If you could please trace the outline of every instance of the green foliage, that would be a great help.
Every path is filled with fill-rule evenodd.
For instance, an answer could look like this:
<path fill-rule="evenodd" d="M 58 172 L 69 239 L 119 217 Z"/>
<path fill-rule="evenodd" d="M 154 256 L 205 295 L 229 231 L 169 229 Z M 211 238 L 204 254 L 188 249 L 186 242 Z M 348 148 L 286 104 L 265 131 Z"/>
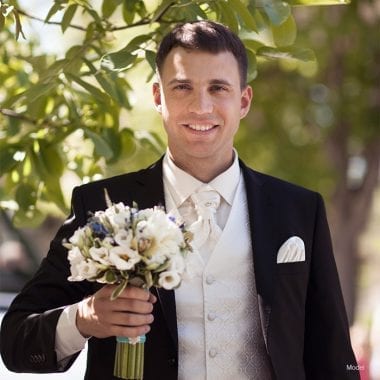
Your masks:
<path fill-rule="evenodd" d="M 378 1 L 362 1 L 357 0 L 345 7 L 312 8 L 298 9 L 295 13 L 299 32 L 298 41 L 308 45 L 315 51 L 306 50 L 304 54 L 315 54 L 318 58 L 318 64 L 304 64 L 299 61 L 273 61 L 261 67 L 260 76 L 253 84 L 254 94 L 253 110 L 245 121 L 237 137 L 237 143 L 241 156 L 253 166 L 258 169 L 322 192 L 328 199 L 339 191 L 350 190 L 358 196 L 365 179 L 357 183 L 355 188 L 350 188 L 349 167 L 351 158 L 360 158 L 369 167 L 380 160 L 380 149 L 370 158 L 369 153 L 376 144 L 380 147 L 380 75 L 379 67 L 380 47 L 378 40 L 378 28 L 380 17 L 375 11 Z M 273 52 L 267 48 L 262 48 L 265 54 Z M 279 51 L 273 51 L 276 56 Z"/>
<path fill-rule="evenodd" d="M 332 3 L 333 1 L 230 0 L 214 1 L 163 0 L 159 2 L 136 0 L 103 0 L 98 10 L 90 0 L 55 0 L 48 3 L 45 17 L 41 22 L 57 25 L 65 36 L 69 30 L 75 30 L 82 35 L 66 52 L 65 57 L 58 58 L 44 54 L 36 55 L 36 44 L 28 39 L 22 44 L 16 41 L 20 35 L 24 37 L 20 17 L 26 22 L 29 18 L 38 19 L 22 10 L 16 1 L 0 1 L 0 131 L 0 207 L 14 209 L 14 222 L 20 226 L 40 223 L 48 213 L 65 214 L 68 210 L 68 198 L 63 179 L 69 174 L 75 175 L 77 184 L 111 174 L 110 168 L 121 166 L 123 171 L 131 169 L 131 157 L 145 161 L 149 157 L 156 157 L 164 151 L 164 145 L 157 134 L 129 124 L 124 114 L 132 108 L 130 73 L 141 65 L 145 65 L 149 81 L 154 74 L 154 59 L 158 44 L 164 34 L 176 23 L 196 19 L 210 19 L 225 23 L 245 41 L 249 59 L 249 80 L 256 77 L 258 68 L 265 59 L 278 59 L 291 62 L 312 62 L 316 59 L 310 48 L 295 46 L 297 30 L 290 5 Z"/>

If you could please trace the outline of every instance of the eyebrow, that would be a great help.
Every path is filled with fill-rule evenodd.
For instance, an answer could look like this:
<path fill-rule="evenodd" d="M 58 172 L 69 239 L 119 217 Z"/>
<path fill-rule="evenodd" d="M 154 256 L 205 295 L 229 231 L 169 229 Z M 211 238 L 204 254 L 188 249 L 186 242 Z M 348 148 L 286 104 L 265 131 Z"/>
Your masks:
<path fill-rule="evenodd" d="M 168 86 L 175 84 L 191 84 L 192 81 L 188 79 L 178 79 L 176 78 L 169 81 Z M 213 79 L 208 83 L 211 84 L 215 84 L 228 86 L 232 86 L 232 84 L 228 81 L 224 79 Z"/>

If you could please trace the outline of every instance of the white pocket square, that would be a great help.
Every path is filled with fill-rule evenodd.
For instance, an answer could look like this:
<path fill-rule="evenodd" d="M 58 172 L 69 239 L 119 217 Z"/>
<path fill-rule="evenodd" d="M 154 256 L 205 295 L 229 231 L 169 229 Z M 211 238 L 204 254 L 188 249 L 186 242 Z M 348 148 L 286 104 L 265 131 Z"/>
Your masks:
<path fill-rule="evenodd" d="M 293 236 L 286 240 L 280 248 L 277 255 L 277 263 L 285 263 L 298 262 L 305 261 L 305 246 L 303 240 L 297 236 Z"/>

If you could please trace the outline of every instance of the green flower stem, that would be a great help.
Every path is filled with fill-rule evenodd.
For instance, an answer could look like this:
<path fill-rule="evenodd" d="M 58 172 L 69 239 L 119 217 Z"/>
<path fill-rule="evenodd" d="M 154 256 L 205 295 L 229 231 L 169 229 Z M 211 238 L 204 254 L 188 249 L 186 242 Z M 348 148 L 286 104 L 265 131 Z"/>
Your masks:
<path fill-rule="evenodd" d="M 145 336 L 142 343 L 132 344 L 126 342 L 118 341 L 117 340 L 116 351 L 114 369 L 114 376 L 122 379 L 135 380 L 143 380 L 144 356 L 144 344 Z"/>

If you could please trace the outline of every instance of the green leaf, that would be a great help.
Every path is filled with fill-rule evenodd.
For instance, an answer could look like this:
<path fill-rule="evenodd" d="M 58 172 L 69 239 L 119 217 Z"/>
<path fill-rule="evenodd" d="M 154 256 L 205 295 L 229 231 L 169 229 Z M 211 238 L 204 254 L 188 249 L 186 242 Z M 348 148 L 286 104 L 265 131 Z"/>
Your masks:
<path fill-rule="evenodd" d="M 114 163 L 120 156 L 122 149 L 122 145 L 121 136 L 119 132 L 113 128 L 107 128 L 102 130 L 102 137 L 107 141 L 108 145 L 112 147 L 112 157 L 106 161 L 108 162 L 106 163 Z"/>
<path fill-rule="evenodd" d="M 157 8 L 154 13 L 152 18 L 151 23 L 153 23 L 159 20 L 162 16 L 174 3 L 172 0 L 163 0 L 159 6 Z"/>
<path fill-rule="evenodd" d="M 12 219 L 12 221 L 13 225 L 17 228 L 35 228 L 39 226 L 44 221 L 45 217 L 45 215 L 37 209 L 36 208 L 34 209 L 25 211 L 23 210 L 17 210 Z"/>
<path fill-rule="evenodd" d="M 139 35 L 134 38 L 128 43 L 124 49 L 126 49 L 132 52 L 133 52 L 139 49 L 142 49 L 142 45 L 147 42 L 151 40 L 152 36 L 152 33 L 148 33 L 148 34 Z"/>
<path fill-rule="evenodd" d="M 107 140 L 99 134 L 89 129 L 85 129 L 84 131 L 87 137 L 91 139 L 94 144 L 96 154 L 101 157 L 103 157 L 107 160 L 109 160 L 113 158 L 114 154 L 113 150 Z"/>
<path fill-rule="evenodd" d="M 306 48 L 279 48 L 279 49 L 268 47 L 264 47 L 257 50 L 257 55 L 267 58 L 274 59 L 285 59 L 296 60 L 306 62 L 316 61 L 315 54 L 313 50 Z"/>
<path fill-rule="evenodd" d="M 135 62 L 138 56 L 130 53 L 129 49 L 123 49 L 115 53 L 111 53 L 104 55 L 101 59 L 101 67 L 108 71 L 114 71 L 119 72 L 124 71 L 130 68 Z"/>
<path fill-rule="evenodd" d="M 145 57 L 150 66 L 153 71 L 154 72 L 156 68 L 155 60 L 156 56 L 156 53 L 150 50 L 145 50 Z"/>
<path fill-rule="evenodd" d="M 36 191 L 35 187 L 28 183 L 22 183 L 17 187 L 15 195 L 15 199 L 19 206 L 21 210 L 26 211 L 32 206 L 34 206 L 37 198 Z"/>
<path fill-rule="evenodd" d="M 111 295 L 111 299 L 112 301 L 119 297 L 122 292 L 124 291 L 128 284 L 128 280 L 126 279 L 127 280 L 123 280 L 115 289 Z"/>
<path fill-rule="evenodd" d="M 311 6 L 330 5 L 340 5 L 349 4 L 351 0 L 288 0 L 287 2 L 291 5 L 302 5 Z"/>
<path fill-rule="evenodd" d="M 276 46 L 281 47 L 289 46 L 293 45 L 296 39 L 297 33 L 297 28 L 296 23 L 292 15 L 290 15 L 287 20 L 279 25 L 273 25 L 272 27 L 273 39 Z"/>
<path fill-rule="evenodd" d="M 116 9 L 123 1 L 124 0 L 103 0 L 102 7 L 102 14 L 104 18 L 108 18 L 113 14 Z"/>
<path fill-rule="evenodd" d="M 145 6 L 144 1 L 140 0 L 127 0 L 129 1 L 124 1 L 123 6 L 123 17 L 126 24 L 130 24 L 133 23 L 136 14 L 138 14 L 141 18 L 145 17 L 147 12 Z"/>
<path fill-rule="evenodd" d="M 0 153 L 0 177 L 5 174 L 11 171 L 15 168 L 18 163 L 18 161 L 14 159 L 14 155 L 18 150 L 18 148 L 10 146 L 4 145 L 6 146 L 1 146 Z"/>
<path fill-rule="evenodd" d="M 56 82 L 52 81 L 48 83 L 42 83 L 40 82 L 34 85 L 27 90 L 23 93 L 22 92 L 22 96 L 24 96 L 30 101 L 35 101 L 40 97 L 44 95 L 52 90 L 56 88 Z"/>
<path fill-rule="evenodd" d="M 107 73 L 98 72 L 95 76 L 98 82 L 107 94 L 112 97 L 113 100 L 121 106 L 127 109 L 131 109 L 130 104 L 126 95 L 125 86 L 125 81 L 112 74 L 111 72 L 110 75 Z"/>
<path fill-rule="evenodd" d="M 56 177 L 50 176 L 44 180 L 45 186 L 46 197 L 49 201 L 54 202 L 55 205 L 65 213 L 67 212 L 67 209 L 63 195 L 60 183 L 60 177 Z"/>
<path fill-rule="evenodd" d="M 280 25 L 287 20 L 290 15 L 290 8 L 289 4 L 286 3 L 281 0 L 266 0 L 264 4 L 264 9 L 271 22 L 275 25 Z"/>
<path fill-rule="evenodd" d="M 53 16 L 62 9 L 63 9 L 63 5 L 59 2 L 55 2 L 51 8 L 50 9 L 44 21 L 45 21 L 45 23 L 49 22 L 52 16 Z"/>
<path fill-rule="evenodd" d="M 244 22 L 247 28 L 251 30 L 257 31 L 257 26 L 253 16 L 249 11 L 245 5 L 240 1 L 242 0 L 227 0 L 229 1 L 227 2 L 231 4 L 231 9 L 234 9 L 242 19 Z"/>
<path fill-rule="evenodd" d="M 66 77 L 70 80 L 75 82 L 81 86 L 94 96 L 95 99 L 102 103 L 107 104 L 109 103 L 109 100 L 106 94 L 102 92 L 99 88 L 96 87 L 76 76 L 72 74 L 68 73 L 65 73 Z"/>
<path fill-rule="evenodd" d="M 2 30 L 5 24 L 5 18 L 3 14 L 1 12 L 0 15 L 0 30 Z"/>
<path fill-rule="evenodd" d="M 228 26 L 234 33 L 238 34 L 239 32 L 239 24 L 235 13 L 231 12 L 231 8 L 223 1 L 216 3 L 219 7 L 220 11 L 220 21 L 224 24 Z"/>
<path fill-rule="evenodd" d="M 13 11 L 16 27 L 16 40 L 18 40 L 20 33 L 25 40 L 26 38 L 23 32 L 21 23 L 18 11 L 15 8 Z"/>
<path fill-rule="evenodd" d="M 62 19 L 61 24 L 62 33 L 64 33 L 69 26 L 74 16 L 78 6 L 75 4 L 73 4 L 68 7 L 65 12 Z"/>
<path fill-rule="evenodd" d="M 247 82 L 249 83 L 257 77 L 257 65 L 256 54 L 250 50 L 247 50 L 248 64 Z"/>
<path fill-rule="evenodd" d="M 58 151 L 58 147 L 54 145 L 50 145 L 46 146 L 46 144 L 40 143 L 40 150 L 39 154 L 45 168 L 50 175 L 55 177 L 59 177 L 63 174 L 64 168 L 64 164 L 61 156 Z"/>

